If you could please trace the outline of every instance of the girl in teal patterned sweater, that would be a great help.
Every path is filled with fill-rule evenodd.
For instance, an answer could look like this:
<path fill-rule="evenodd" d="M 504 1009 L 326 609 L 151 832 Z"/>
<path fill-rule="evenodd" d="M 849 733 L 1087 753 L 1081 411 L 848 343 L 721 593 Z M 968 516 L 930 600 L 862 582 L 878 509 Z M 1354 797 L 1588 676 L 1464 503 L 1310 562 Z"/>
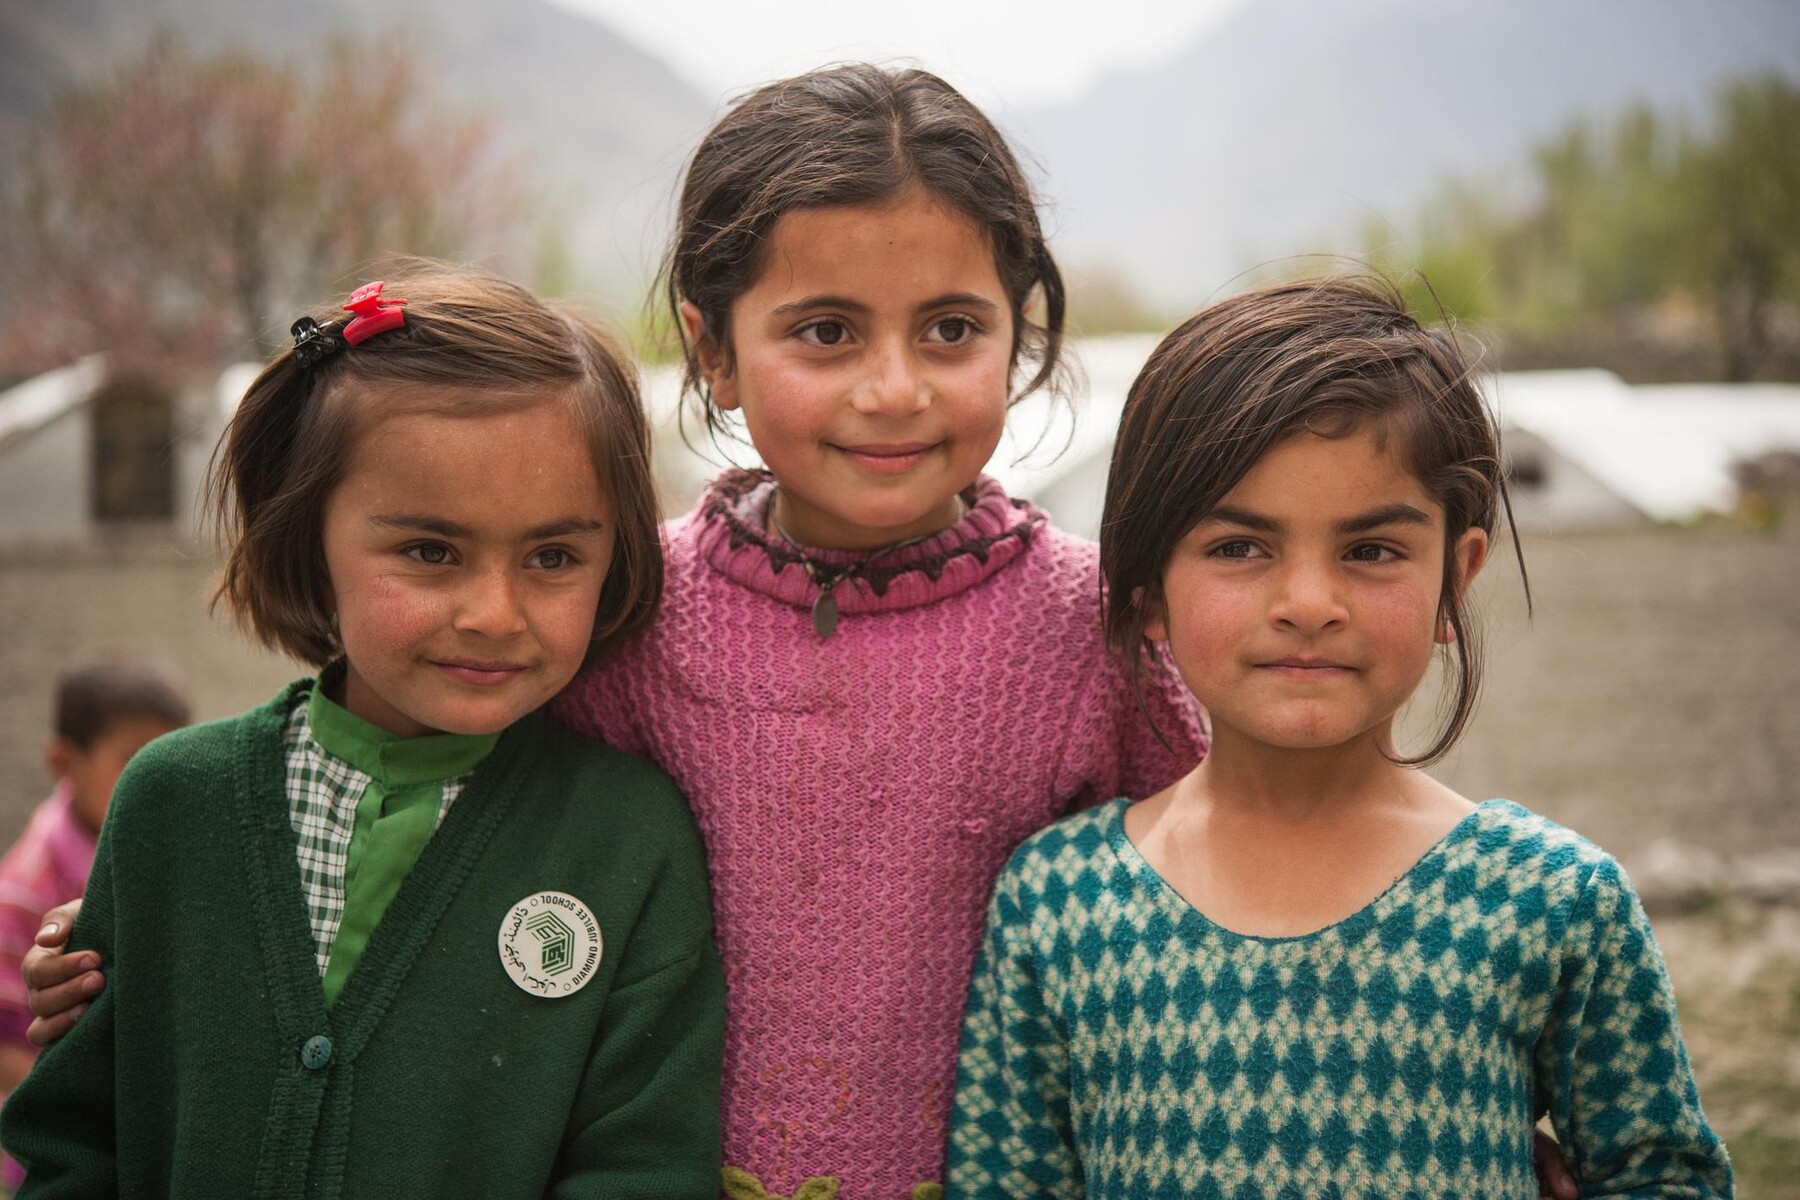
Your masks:
<path fill-rule="evenodd" d="M 1018 850 L 998 882 L 967 1014 L 951 1137 L 949 1184 L 953 1196 L 1234 1197 L 1534 1197 L 1533 1121 L 1546 1111 L 1585 1195 L 1712 1196 L 1732 1193 L 1726 1152 L 1702 1114 L 1664 968 L 1641 907 L 1616 862 L 1579 836 L 1508 801 L 1468 802 L 1421 771 L 1451 748 L 1471 715 L 1481 661 L 1466 599 L 1506 505 L 1497 433 L 1453 341 L 1416 323 L 1390 288 L 1340 279 L 1278 287 L 1230 299 L 1189 320 L 1158 346 L 1130 392 L 1116 446 L 1103 523 L 1108 636 L 1141 668 L 1145 653 L 1167 653 L 1212 720 L 1212 753 L 1173 787 L 1137 805 L 1118 800 L 1040 832 Z M 1422 755 L 1398 750 L 1394 722 L 1441 648 L 1453 695 L 1442 730 Z"/>

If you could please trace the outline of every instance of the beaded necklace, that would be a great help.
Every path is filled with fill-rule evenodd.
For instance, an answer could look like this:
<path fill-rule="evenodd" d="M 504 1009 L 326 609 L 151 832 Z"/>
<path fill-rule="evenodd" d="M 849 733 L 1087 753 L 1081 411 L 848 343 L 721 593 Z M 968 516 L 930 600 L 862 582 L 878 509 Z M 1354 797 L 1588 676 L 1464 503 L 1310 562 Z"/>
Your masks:
<path fill-rule="evenodd" d="M 811 621 L 816 634 L 822 639 L 830 638 L 837 628 L 839 616 L 838 606 L 833 593 L 837 586 L 861 575 L 863 571 L 891 553 L 922 542 L 944 532 L 940 530 L 907 539 L 879 548 L 852 562 L 841 564 L 821 564 L 807 556 L 808 547 L 789 534 L 776 517 L 777 488 L 770 498 L 768 510 L 768 524 L 771 530 L 801 553 L 801 565 L 820 591 L 811 608 Z M 958 514 L 951 526 L 968 514 L 969 506 L 959 492 L 956 497 L 958 504 Z"/>

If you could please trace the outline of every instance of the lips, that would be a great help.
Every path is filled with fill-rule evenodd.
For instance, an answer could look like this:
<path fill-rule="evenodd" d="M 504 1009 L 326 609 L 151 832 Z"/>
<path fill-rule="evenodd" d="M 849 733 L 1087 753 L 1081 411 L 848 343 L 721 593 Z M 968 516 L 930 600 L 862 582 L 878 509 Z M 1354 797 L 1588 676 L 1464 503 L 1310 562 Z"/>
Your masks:
<path fill-rule="evenodd" d="M 515 678 L 526 669 L 525 665 L 511 662 L 496 660 L 434 660 L 432 664 L 460 681 L 477 686 L 497 686 Z"/>
<path fill-rule="evenodd" d="M 859 467 L 875 473 L 900 473 L 918 465 L 927 455 L 941 444 L 937 442 L 905 442 L 901 443 L 866 443 L 851 445 L 835 445 L 836 449 Z"/>
<path fill-rule="evenodd" d="M 1354 668 L 1328 659 L 1300 656 L 1258 663 L 1257 668 L 1289 679 L 1311 681 L 1324 680 L 1354 673 Z"/>

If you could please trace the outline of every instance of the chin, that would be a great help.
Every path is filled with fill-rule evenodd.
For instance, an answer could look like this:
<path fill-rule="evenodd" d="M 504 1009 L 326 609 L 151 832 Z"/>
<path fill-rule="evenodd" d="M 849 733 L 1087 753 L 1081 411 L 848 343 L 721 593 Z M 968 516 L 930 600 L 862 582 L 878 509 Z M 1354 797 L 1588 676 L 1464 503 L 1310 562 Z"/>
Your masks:
<path fill-rule="evenodd" d="M 1267 722 L 1246 729 L 1250 736 L 1268 746 L 1289 750 L 1320 750 L 1333 748 L 1355 740 L 1366 731 L 1366 727 L 1353 722 L 1322 716 L 1297 715 L 1293 720 Z"/>
<path fill-rule="evenodd" d="M 538 706 L 521 707 L 517 705 L 507 705 L 502 708 L 486 706 L 476 707 L 454 707 L 421 719 L 421 723 L 427 724 L 443 733 L 480 736 L 502 731 Z"/>
<path fill-rule="evenodd" d="M 492 718 L 472 720 L 466 732 L 473 734 L 488 734 L 501 732 L 527 715 L 538 706 L 534 705 L 529 708 L 510 710 L 506 713 Z"/>

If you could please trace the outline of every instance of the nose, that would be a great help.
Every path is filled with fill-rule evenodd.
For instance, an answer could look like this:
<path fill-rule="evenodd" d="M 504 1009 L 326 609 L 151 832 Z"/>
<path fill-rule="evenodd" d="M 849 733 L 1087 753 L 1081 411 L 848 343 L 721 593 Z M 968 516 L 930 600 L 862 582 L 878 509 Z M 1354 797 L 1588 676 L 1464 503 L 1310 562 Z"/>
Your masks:
<path fill-rule="evenodd" d="M 497 639 L 505 639 L 523 633 L 527 627 L 517 581 L 511 571 L 500 567 L 471 573 L 460 591 L 455 623 L 457 631 Z"/>
<path fill-rule="evenodd" d="M 895 338 L 874 344 L 865 358 L 866 371 L 852 393 L 852 407 L 858 412 L 870 415 L 903 416 L 922 411 L 929 405 L 929 392 L 921 375 L 916 357 L 901 339 Z"/>
<path fill-rule="evenodd" d="M 1347 621 L 1349 613 L 1341 587 L 1341 574 L 1330 564 L 1290 560 L 1275 576 L 1275 593 L 1270 613 L 1270 620 L 1279 627 L 1307 634 L 1319 633 L 1342 627 Z"/>

